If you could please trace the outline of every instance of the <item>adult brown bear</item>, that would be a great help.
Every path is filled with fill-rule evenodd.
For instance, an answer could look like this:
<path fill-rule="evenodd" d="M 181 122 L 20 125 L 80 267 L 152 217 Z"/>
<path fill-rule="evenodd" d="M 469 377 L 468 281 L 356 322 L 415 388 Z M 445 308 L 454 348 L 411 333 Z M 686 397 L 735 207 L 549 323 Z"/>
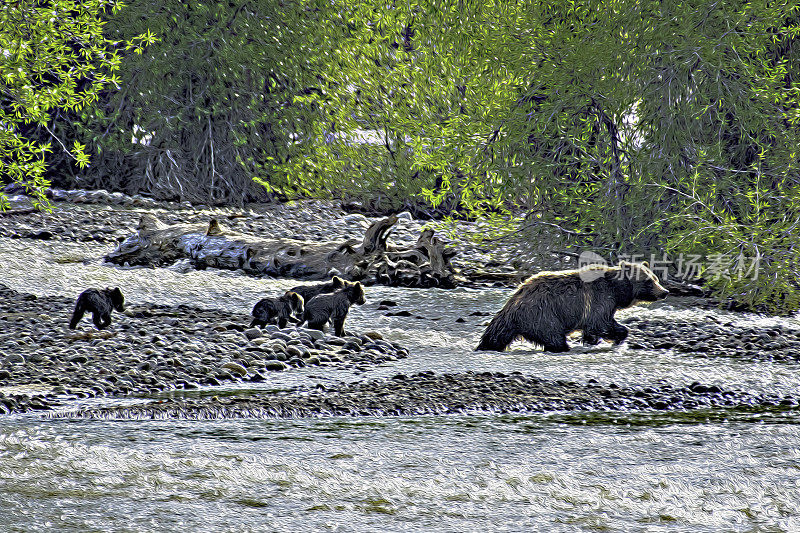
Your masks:
<path fill-rule="evenodd" d="M 503 350 L 516 338 L 520 336 L 550 352 L 562 352 L 570 350 L 565 337 L 572 331 L 582 330 L 584 344 L 597 344 L 602 337 L 618 344 L 628 336 L 628 330 L 614 320 L 615 310 L 630 306 L 639 301 L 655 301 L 666 297 L 668 292 L 659 282 L 647 263 L 631 263 L 623 261 L 618 266 L 592 265 L 586 266 L 581 269 L 539 273 L 526 280 L 491 321 L 483 335 L 477 350 Z"/>

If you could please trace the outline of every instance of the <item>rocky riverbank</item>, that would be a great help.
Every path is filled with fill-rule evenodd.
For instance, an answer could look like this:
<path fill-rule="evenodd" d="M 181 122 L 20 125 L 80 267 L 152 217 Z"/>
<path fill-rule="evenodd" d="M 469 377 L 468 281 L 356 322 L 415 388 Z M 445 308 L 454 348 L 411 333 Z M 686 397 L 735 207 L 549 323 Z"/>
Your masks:
<path fill-rule="evenodd" d="M 753 395 L 745 392 L 724 390 L 717 386 L 693 383 L 683 387 L 664 386 L 641 388 L 622 388 L 612 384 L 606 385 L 544 380 L 519 373 L 480 373 L 436 374 L 432 372 L 423 372 L 413 375 L 399 374 L 387 379 L 348 383 L 330 387 L 321 385 L 257 396 L 231 396 L 200 399 L 168 399 L 141 405 L 81 409 L 54 413 L 58 417 L 145 419 L 179 418 L 184 419 L 308 417 L 331 416 L 400 416 L 457 414 L 486 412 L 499 413 L 534 413 L 554 411 L 614 411 L 776 408 L 796 409 L 799 401 L 795 396 Z"/>
<path fill-rule="evenodd" d="M 636 349 L 672 350 L 677 353 L 705 357 L 734 357 L 749 360 L 765 360 L 795 362 L 800 361 L 800 327 L 794 327 L 778 324 L 770 326 L 745 325 L 737 324 L 730 320 L 709 320 L 703 323 L 677 318 L 673 318 L 668 321 L 649 320 L 634 316 L 621 321 L 631 330 L 627 342 L 629 347 Z"/>
<path fill-rule="evenodd" d="M 68 298 L 39 298 L 30 294 L 22 294 L 0 285 L 0 413 L 47 409 L 80 398 L 100 396 L 141 396 L 171 390 L 218 386 L 225 383 L 264 382 L 269 372 L 308 366 L 333 365 L 348 367 L 378 364 L 406 357 L 409 352 L 397 344 L 384 341 L 378 333 L 354 334 L 342 338 L 303 328 L 267 326 L 264 330 L 248 327 L 251 316 L 184 306 L 164 306 L 130 307 L 122 314 L 114 313 L 112 327 L 102 331 L 95 331 L 87 316 L 76 331 L 66 328 L 75 301 Z"/>
<path fill-rule="evenodd" d="M 64 297 L 39 298 L 0 286 L 0 413 L 56 410 L 59 416 L 118 418 L 157 418 L 286 417 L 442 414 L 473 412 L 535 412 L 581 410 L 686 410 L 716 408 L 798 408 L 796 396 L 751 394 L 711 383 L 665 384 L 636 388 L 604 384 L 546 380 L 519 373 L 480 372 L 399 374 L 390 379 L 300 387 L 289 390 L 239 394 L 227 392 L 223 398 L 212 397 L 216 387 L 227 384 L 250 389 L 246 384 L 269 382 L 271 372 L 309 366 L 365 369 L 407 357 L 409 351 L 374 332 L 337 337 L 302 328 L 248 328 L 250 315 L 178 305 L 129 306 L 124 313 L 115 313 L 111 328 L 97 332 L 86 318 L 77 331 L 66 328 L 74 301 Z M 630 329 L 629 348 L 668 349 L 691 356 L 721 356 L 796 361 L 800 350 L 800 330 L 784 326 L 746 327 L 711 320 L 701 323 L 634 316 L 624 320 Z M 121 407 L 101 407 L 78 410 L 70 409 L 71 401 L 90 397 L 142 398 L 143 403 Z M 199 397 L 147 400 L 164 392 L 203 389 Z"/>
<path fill-rule="evenodd" d="M 218 387 L 247 388 L 249 383 L 269 383 L 273 372 L 309 366 L 366 369 L 408 357 L 408 349 L 383 339 L 380 332 L 359 331 L 341 338 L 301 328 L 249 328 L 248 308 L 237 312 L 180 305 L 137 304 L 114 316 L 111 328 L 97 332 L 86 317 L 77 331 L 66 329 L 76 294 L 86 287 L 75 287 L 74 293 L 41 298 L 0 285 L 0 414 L 40 410 L 64 416 L 127 418 L 180 417 L 188 418 L 447 414 L 469 412 L 531 412 L 584 410 L 690 410 L 714 408 L 765 408 L 798 409 L 795 396 L 745 393 L 717 383 L 659 383 L 637 389 L 590 381 L 582 383 L 538 379 L 528 373 L 469 372 L 398 374 L 391 379 L 300 387 L 281 391 L 217 394 Z M 211 209 L 183 204 L 160 204 L 145 199 L 81 191 L 53 192 L 56 209 L 48 214 L 21 209 L 0 215 L 0 238 L 98 243 L 111 248 L 136 228 L 142 214 L 153 214 L 165 223 L 207 223 L 212 216 L 234 231 L 259 237 L 340 241 L 360 237 L 373 220 L 360 214 L 346 214 L 334 203 L 311 201 L 300 204 L 274 204 L 225 209 Z M 800 328 L 790 324 L 748 325 L 711 314 L 704 320 L 686 320 L 678 313 L 664 317 L 633 315 L 622 320 L 630 329 L 627 347 L 634 350 L 668 350 L 681 357 L 731 357 L 792 363 L 800 361 Z M 512 261 L 497 250 L 466 244 L 453 261 L 464 272 L 478 272 L 479 265 L 498 264 L 496 282 L 509 283 Z M 413 244 L 423 224 L 406 214 L 401 216 L 392 236 L 395 242 Z M 90 397 L 123 397 L 135 405 L 73 410 L 74 401 Z M 413 313 L 374 301 L 387 317 L 422 318 Z M 163 392 L 202 389 L 191 398 L 163 398 Z M 463 222 L 463 231 L 481 231 L 475 223 Z M 469 316 L 488 317 L 493 315 L 485 309 L 475 311 Z M 191 265 L 175 265 L 170 270 L 186 273 Z"/>

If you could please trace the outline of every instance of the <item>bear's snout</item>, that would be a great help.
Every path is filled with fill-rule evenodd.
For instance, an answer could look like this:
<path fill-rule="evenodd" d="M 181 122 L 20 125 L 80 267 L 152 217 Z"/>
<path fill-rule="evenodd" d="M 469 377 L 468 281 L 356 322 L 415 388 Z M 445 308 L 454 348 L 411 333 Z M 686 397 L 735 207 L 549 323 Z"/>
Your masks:
<path fill-rule="evenodd" d="M 656 294 L 657 299 L 665 299 L 669 293 L 670 292 L 666 289 L 663 289 Z"/>

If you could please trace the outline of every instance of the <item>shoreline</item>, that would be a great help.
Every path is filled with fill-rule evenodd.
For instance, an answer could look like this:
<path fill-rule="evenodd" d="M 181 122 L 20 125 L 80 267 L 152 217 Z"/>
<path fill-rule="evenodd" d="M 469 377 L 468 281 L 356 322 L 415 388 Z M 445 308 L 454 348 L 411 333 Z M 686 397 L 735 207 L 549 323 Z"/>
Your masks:
<path fill-rule="evenodd" d="M 110 329 L 96 332 L 87 315 L 78 330 L 65 329 L 75 301 L 67 296 L 40 297 L 0 286 L 0 414 L 40 411 L 49 416 L 125 417 L 140 418 L 180 416 L 184 418 L 314 416 L 394 416 L 475 412 L 545 412 L 567 410 L 662 410 L 798 408 L 797 397 L 729 391 L 717 385 L 697 383 L 622 389 L 611 384 L 557 382 L 521 374 L 421 373 L 401 378 L 259 392 L 260 398 L 234 392 L 221 400 L 213 395 L 220 386 L 244 387 L 249 383 L 269 383 L 271 372 L 306 367 L 334 368 L 373 367 L 409 356 L 407 348 L 382 339 L 380 333 L 364 331 L 341 338 L 302 328 L 248 328 L 249 314 L 184 305 L 138 304 L 114 315 Z M 53 213 L 6 212 L 0 219 L 0 237 L 33 240 L 54 240 L 114 245 L 134 230 L 142 213 L 155 213 L 165 222 L 207 222 L 211 213 L 238 232 L 271 237 L 342 240 L 360 235 L 371 220 L 361 214 L 348 214 L 331 202 L 271 204 L 245 210 L 230 208 L 212 210 L 156 203 L 138 206 L 133 198 L 105 193 L 121 203 L 109 205 L 104 194 L 79 192 L 92 200 L 79 203 L 57 203 Z M 744 326 L 722 321 L 697 323 L 676 317 L 653 319 L 630 317 L 620 320 L 631 329 L 627 344 L 632 349 L 666 350 L 709 357 L 734 357 L 748 360 L 800 362 L 800 326 Z M 146 405 L 69 410 L 75 401 L 94 397 L 140 400 Z M 412 242 L 423 223 L 403 216 L 393 239 Z M 208 397 L 183 399 L 152 399 L 168 391 L 195 390 Z M 460 269 L 480 262 L 482 252 L 471 249 L 456 256 Z M 510 286 L 496 280 L 484 286 Z M 686 299 L 693 306 L 708 300 Z"/>

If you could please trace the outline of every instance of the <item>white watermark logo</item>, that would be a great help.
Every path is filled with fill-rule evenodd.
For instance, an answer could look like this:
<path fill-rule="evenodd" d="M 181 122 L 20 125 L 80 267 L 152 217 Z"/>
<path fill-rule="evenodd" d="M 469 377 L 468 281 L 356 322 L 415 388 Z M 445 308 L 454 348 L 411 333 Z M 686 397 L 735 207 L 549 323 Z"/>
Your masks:
<path fill-rule="evenodd" d="M 755 281 L 758 277 L 761 256 L 748 256 L 741 254 L 712 254 L 705 256 L 698 254 L 680 254 L 674 257 L 669 257 L 665 254 L 659 257 L 654 254 L 647 256 L 640 254 L 620 255 L 618 260 L 633 263 L 640 263 L 647 262 L 649 268 L 660 280 L 666 280 L 671 268 L 676 278 L 689 280 L 701 277 L 715 281 L 722 279 L 733 280 L 751 279 Z M 604 267 L 614 266 L 597 253 L 590 251 L 583 251 L 578 258 L 578 265 L 581 279 L 586 282 L 591 282 L 605 275 Z M 593 264 L 599 268 L 592 268 Z"/>
<path fill-rule="evenodd" d="M 603 257 L 596 253 L 591 251 L 582 251 L 578 258 L 578 266 L 580 270 L 579 275 L 581 280 L 585 282 L 591 282 L 604 276 L 606 272 L 604 269 L 610 265 Z M 599 268 L 590 268 L 593 266 L 597 266 Z"/>

